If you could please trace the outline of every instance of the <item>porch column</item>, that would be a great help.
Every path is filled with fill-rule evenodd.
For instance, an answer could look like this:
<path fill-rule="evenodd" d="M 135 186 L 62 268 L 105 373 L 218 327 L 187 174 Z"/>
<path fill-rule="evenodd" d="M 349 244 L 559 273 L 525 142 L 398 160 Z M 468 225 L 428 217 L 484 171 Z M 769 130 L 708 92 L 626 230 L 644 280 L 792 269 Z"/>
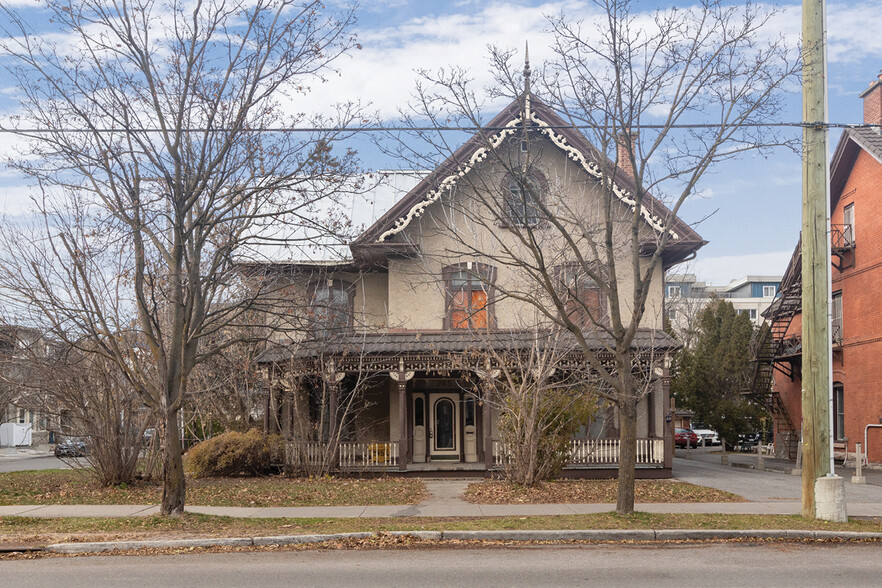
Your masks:
<path fill-rule="evenodd" d="M 492 430 L 492 392 L 494 387 L 493 383 L 495 379 L 499 377 L 502 372 L 498 369 L 488 370 L 486 371 L 477 371 L 476 373 L 481 380 L 482 400 L 482 418 L 483 440 L 484 456 L 485 466 L 487 470 L 491 469 L 494 465 L 493 458 Z"/>
<path fill-rule="evenodd" d="M 323 372 L 322 376 L 328 388 L 329 410 L 329 442 L 333 448 L 332 462 L 337 466 L 337 458 L 339 446 L 337 436 L 339 427 L 338 418 L 338 404 L 339 384 L 345 377 L 345 372 L 337 372 L 334 360 L 331 360 Z"/>
<path fill-rule="evenodd" d="M 487 397 L 489 391 L 488 387 L 485 387 L 484 394 L 482 416 L 482 421 L 485 463 L 487 470 L 493 466 L 492 428 L 492 408 Z"/>
<path fill-rule="evenodd" d="M 666 354 L 663 365 L 661 374 L 663 405 L 663 412 L 666 416 L 666 420 L 669 425 L 663 427 L 664 435 L 664 468 L 672 468 L 674 449 L 674 444 L 673 433 L 675 425 L 673 421 L 675 416 L 675 407 L 674 402 L 670 396 L 670 380 L 671 380 L 669 367 L 671 362 L 670 356 Z"/>
<path fill-rule="evenodd" d="M 407 382 L 413 378 L 415 373 L 414 371 L 405 371 L 402 360 L 399 371 L 390 372 L 390 377 L 397 382 L 398 396 L 399 420 L 399 471 L 406 471 L 409 459 L 408 442 L 407 396 L 406 394 Z"/>
<path fill-rule="evenodd" d="M 285 441 L 289 441 L 292 437 L 293 413 L 293 391 L 286 386 L 280 388 L 281 392 L 282 421 L 281 426 L 281 433 L 282 437 Z"/>

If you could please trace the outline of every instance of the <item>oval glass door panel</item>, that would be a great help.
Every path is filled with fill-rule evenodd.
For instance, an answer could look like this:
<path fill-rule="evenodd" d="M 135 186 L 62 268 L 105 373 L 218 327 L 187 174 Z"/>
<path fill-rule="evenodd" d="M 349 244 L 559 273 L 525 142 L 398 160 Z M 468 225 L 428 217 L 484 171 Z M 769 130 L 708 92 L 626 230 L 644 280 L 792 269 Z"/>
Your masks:
<path fill-rule="evenodd" d="M 454 406 L 452 401 L 446 398 L 442 398 L 437 401 L 434 408 L 434 448 L 437 450 L 450 450 L 455 449 L 454 436 Z"/>

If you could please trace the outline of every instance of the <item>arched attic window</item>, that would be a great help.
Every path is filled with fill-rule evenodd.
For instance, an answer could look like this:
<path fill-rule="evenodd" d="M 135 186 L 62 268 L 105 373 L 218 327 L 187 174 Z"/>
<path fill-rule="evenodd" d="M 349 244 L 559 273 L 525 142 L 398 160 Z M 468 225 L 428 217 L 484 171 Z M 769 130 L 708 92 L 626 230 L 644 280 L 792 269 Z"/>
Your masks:
<path fill-rule="evenodd" d="M 536 228 L 542 220 L 542 213 L 539 203 L 544 200 L 547 189 L 547 183 L 544 176 L 538 170 L 521 174 L 506 174 L 502 188 L 504 207 L 503 213 L 509 226 Z"/>

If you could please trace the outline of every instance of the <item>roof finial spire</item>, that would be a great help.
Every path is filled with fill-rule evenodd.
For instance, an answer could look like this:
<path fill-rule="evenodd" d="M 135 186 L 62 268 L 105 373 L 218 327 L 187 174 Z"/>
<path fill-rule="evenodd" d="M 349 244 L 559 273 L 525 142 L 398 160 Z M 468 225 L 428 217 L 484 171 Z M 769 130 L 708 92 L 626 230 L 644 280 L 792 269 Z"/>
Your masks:
<path fill-rule="evenodd" d="M 525 54 L 524 73 L 523 71 L 524 79 L 524 90 L 526 96 L 530 93 L 530 82 L 531 72 L 529 60 L 529 52 L 528 43 L 529 42 L 525 41 Z"/>

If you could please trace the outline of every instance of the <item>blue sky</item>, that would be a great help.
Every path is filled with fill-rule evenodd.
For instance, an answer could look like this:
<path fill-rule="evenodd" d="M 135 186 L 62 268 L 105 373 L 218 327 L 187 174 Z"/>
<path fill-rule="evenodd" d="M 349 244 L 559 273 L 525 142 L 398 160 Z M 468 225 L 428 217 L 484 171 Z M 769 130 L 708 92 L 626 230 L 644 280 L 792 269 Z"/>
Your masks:
<path fill-rule="evenodd" d="M 477 82 L 489 81 L 485 45 L 492 44 L 519 49 L 529 40 L 532 62 L 537 63 L 550 56 L 544 15 L 560 13 L 592 15 L 591 5 L 581 0 L 539 1 L 473 1 L 365 0 L 360 8 L 357 30 L 362 49 L 339 63 L 340 76 L 315 89 L 298 108 L 320 110 L 323 105 L 353 94 L 370 103 L 383 119 L 391 121 L 406 104 L 414 87 L 417 68 L 435 69 L 452 64 L 469 68 Z M 800 225 L 801 175 L 800 160 L 795 154 L 781 150 L 767 158 L 747 157 L 720 167 L 706 177 L 699 189 L 703 196 L 690 201 L 681 213 L 689 223 L 705 219 L 695 228 L 709 243 L 689 269 L 715 285 L 750 274 L 782 274 L 797 239 Z M 882 61 L 882 0 L 858 2 L 828 2 L 828 72 L 830 121 L 838 123 L 862 123 L 862 104 L 857 95 L 879 75 Z M 28 190 L 22 180 L 9 170 L 0 170 L 1 207 L 13 213 L 25 206 Z M 795 41 L 800 31 L 800 3 L 784 3 L 773 27 Z M 400 164 L 366 147 L 361 155 L 367 168 L 400 168 Z M 15 112 L 14 88 L 0 88 L 0 112 Z M 799 95 L 792 95 L 782 121 L 797 122 L 801 117 Z M 15 139 L 0 134 L 0 157 L 4 158 Z M 32 0 L 9 0 L 5 2 L 31 12 Z M 831 153 L 841 132 L 831 131 Z M 643 3 L 648 11 L 654 3 Z"/>

